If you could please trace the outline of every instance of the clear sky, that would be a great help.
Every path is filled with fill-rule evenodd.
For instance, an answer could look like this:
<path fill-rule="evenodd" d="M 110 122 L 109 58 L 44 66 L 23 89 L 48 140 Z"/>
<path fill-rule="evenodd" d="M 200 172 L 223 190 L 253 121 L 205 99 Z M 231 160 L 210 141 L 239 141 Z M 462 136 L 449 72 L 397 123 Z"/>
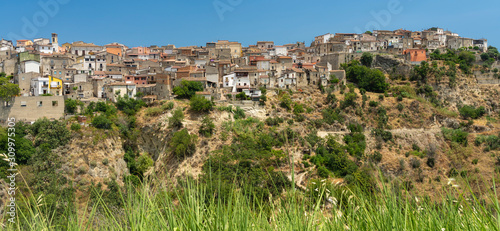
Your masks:
<path fill-rule="evenodd" d="M 344 1 L 330 0 L 303 1 L 295 0 L 282 1 L 278 0 L 185 0 L 181 1 L 167 0 L 156 1 L 148 0 L 137 1 L 123 0 L 18 0 L 14 1 L 4 0 L 0 3 L 2 11 L 2 22 L 0 26 L 0 37 L 15 40 L 19 39 L 48 38 L 52 32 L 59 33 L 59 43 L 79 41 L 92 42 L 99 45 L 115 42 L 119 42 L 131 47 L 174 44 L 178 47 L 192 45 L 205 46 L 206 42 L 221 40 L 239 41 L 245 46 L 264 40 L 282 44 L 302 41 L 309 45 L 315 36 L 329 33 L 344 32 L 362 32 L 376 28 L 392 30 L 402 28 L 412 30 L 420 30 L 435 26 L 450 30 L 464 37 L 488 39 L 489 45 L 500 46 L 500 1 L 496 0 L 473 1 L 463 0 L 353 0 Z"/>

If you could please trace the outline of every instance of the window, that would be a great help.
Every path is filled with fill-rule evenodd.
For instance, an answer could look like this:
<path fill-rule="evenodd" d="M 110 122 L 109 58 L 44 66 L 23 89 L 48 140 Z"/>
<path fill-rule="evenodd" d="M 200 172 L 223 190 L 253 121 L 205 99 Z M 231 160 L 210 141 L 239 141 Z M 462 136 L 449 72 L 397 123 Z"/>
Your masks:
<path fill-rule="evenodd" d="M 52 101 L 52 106 L 58 106 L 58 101 Z"/>
<path fill-rule="evenodd" d="M 40 107 L 44 106 L 43 105 L 43 102 L 42 101 L 38 101 L 37 105 Z"/>
<path fill-rule="evenodd" d="M 27 105 L 26 101 L 21 101 L 21 107 L 26 107 Z"/>

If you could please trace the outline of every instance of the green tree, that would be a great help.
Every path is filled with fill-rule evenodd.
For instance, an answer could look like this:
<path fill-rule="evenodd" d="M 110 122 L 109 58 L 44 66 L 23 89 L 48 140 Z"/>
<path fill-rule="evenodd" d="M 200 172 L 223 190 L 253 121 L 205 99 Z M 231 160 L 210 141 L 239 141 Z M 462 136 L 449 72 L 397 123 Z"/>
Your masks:
<path fill-rule="evenodd" d="M 214 122 L 213 124 L 211 117 L 205 116 L 202 121 L 202 123 L 199 129 L 200 136 L 201 135 L 207 137 L 211 137 L 214 132 L 215 128 Z"/>
<path fill-rule="evenodd" d="M 425 84 L 427 81 L 431 69 L 428 62 L 424 61 L 419 65 L 416 65 L 413 70 L 413 72 L 411 80 L 421 82 Z"/>
<path fill-rule="evenodd" d="M 10 101 L 12 98 L 13 97 L 20 94 L 20 89 L 18 85 L 19 84 L 14 84 L 9 82 L 9 81 L 11 78 L 12 77 L 7 77 L 6 78 L 5 73 L 0 73 L 0 100 L 6 101 Z"/>
<path fill-rule="evenodd" d="M 69 114 L 75 114 L 77 111 L 78 106 L 82 105 L 83 103 L 81 101 L 70 99 L 66 99 L 65 102 L 65 112 Z"/>
<path fill-rule="evenodd" d="M 147 153 L 144 153 L 137 158 L 136 165 L 137 170 L 140 176 L 143 176 L 146 171 L 151 167 L 153 166 L 154 162 L 148 155 Z"/>
<path fill-rule="evenodd" d="M 196 144 L 197 136 L 193 134 L 194 135 L 190 135 L 187 129 L 182 129 L 182 130 L 175 132 L 170 142 L 169 143 L 169 149 L 175 157 L 179 159 L 183 159 L 184 157 L 192 155 L 196 150 Z"/>
<path fill-rule="evenodd" d="M 143 107 L 147 105 L 142 101 L 143 100 L 137 99 L 129 98 L 127 94 L 125 97 L 118 97 L 118 99 L 116 103 L 116 107 L 121 111 L 128 115 L 134 115 Z"/>
<path fill-rule="evenodd" d="M 213 106 L 213 105 L 212 101 L 208 100 L 204 97 L 203 96 L 195 95 L 190 100 L 190 108 L 192 111 L 201 112 L 208 112 L 212 110 Z"/>
<path fill-rule="evenodd" d="M 365 66 L 359 65 L 359 62 L 355 62 L 353 61 L 346 66 L 347 69 L 346 74 L 348 80 L 358 85 L 359 88 L 363 88 L 367 91 L 381 93 L 385 92 L 388 88 L 390 84 L 386 83 L 385 76 L 380 70 L 374 70 L 369 68 Z"/>
<path fill-rule="evenodd" d="M 476 119 L 482 117 L 486 112 L 485 108 L 482 106 L 475 108 L 474 106 L 466 105 L 458 109 L 461 116 L 465 119 L 470 119 L 468 118 Z"/>
<path fill-rule="evenodd" d="M 176 108 L 178 109 L 174 110 L 172 115 L 169 119 L 169 127 L 174 128 L 180 128 L 183 126 L 182 123 L 182 122 L 184 118 L 184 114 L 182 109 L 180 108 Z"/>
<path fill-rule="evenodd" d="M 21 122 L 17 122 L 15 128 L 14 137 L 11 136 L 10 138 L 14 138 L 14 142 L 16 155 L 16 163 L 22 165 L 27 164 L 32 155 L 35 151 L 32 142 L 24 137 L 28 134 L 29 130 L 28 131 L 29 126 Z M 8 153 L 9 146 L 8 137 L 9 139 L 8 133 L 6 128 L 0 127 L 0 153 Z M 0 165 L 7 166 L 7 162 L 0 160 Z M 0 175 L 4 175 L 1 172 Z"/>
<path fill-rule="evenodd" d="M 289 94 L 287 93 L 283 94 L 283 95 L 280 100 L 280 106 L 288 110 L 291 110 L 292 108 L 292 101 Z"/>
<path fill-rule="evenodd" d="M 330 92 L 331 93 L 328 93 L 326 100 L 328 105 L 329 103 L 330 107 L 335 108 L 337 103 L 337 100 L 336 95 Z"/>
<path fill-rule="evenodd" d="M 34 143 L 36 147 L 40 146 L 42 144 L 47 144 L 50 149 L 54 149 L 60 146 L 64 145 L 70 140 L 71 134 L 69 130 L 66 127 L 65 123 L 57 120 L 53 121 L 48 120 L 47 118 L 43 118 L 36 121 L 29 129 L 32 136 L 34 136 Z"/>
<path fill-rule="evenodd" d="M 104 115 L 99 115 L 93 119 L 91 124 L 96 128 L 103 129 L 111 129 L 113 122 Z"/>
<path fill-rule="evenodd" d="M 367 67 L 371 67 L 372 65 L 373 60 L 373 56 L 372 54 L 368 52 L 364 52 L 362 55 L 361 59 L 360 60 L 361 64 Z"/>
<path fill-rule="evenodd" d="M 194 96 L 197 91 L 202 91 L 203 87 L 202 83 L 199 82 L 182 80 L 180 86 L 177 86 L 173 88 L 173 94 L 178 96 L 178 98 L 185 99 L 189 99 Z"/>

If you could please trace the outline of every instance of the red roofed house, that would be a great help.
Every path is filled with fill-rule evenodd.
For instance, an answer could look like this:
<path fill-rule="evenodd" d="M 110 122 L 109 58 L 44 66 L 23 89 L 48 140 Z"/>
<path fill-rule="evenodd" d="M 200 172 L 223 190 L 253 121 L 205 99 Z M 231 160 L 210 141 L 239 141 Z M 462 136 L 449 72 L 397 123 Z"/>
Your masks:
<path fill-rule="evenodd" d="M 427 60 L 426 51 L 425 49 L 408 49 L 403 51 L 403 55 L 405 56 L 405 59 L 411 62 L 420 62 L 425 61 Z"/>

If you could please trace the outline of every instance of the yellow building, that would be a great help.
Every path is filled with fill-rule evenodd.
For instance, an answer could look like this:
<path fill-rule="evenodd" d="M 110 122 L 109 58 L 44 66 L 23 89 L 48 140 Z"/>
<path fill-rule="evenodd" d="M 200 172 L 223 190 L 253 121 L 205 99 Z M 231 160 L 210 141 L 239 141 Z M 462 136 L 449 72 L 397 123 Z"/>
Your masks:
<path fill-rule="evenodd" d="M 49 76 L 49 93 L 56 96 L 60 96 L 63 95 L 63 83 L 62 79 L 57 78 L 55 77 Z"/>

